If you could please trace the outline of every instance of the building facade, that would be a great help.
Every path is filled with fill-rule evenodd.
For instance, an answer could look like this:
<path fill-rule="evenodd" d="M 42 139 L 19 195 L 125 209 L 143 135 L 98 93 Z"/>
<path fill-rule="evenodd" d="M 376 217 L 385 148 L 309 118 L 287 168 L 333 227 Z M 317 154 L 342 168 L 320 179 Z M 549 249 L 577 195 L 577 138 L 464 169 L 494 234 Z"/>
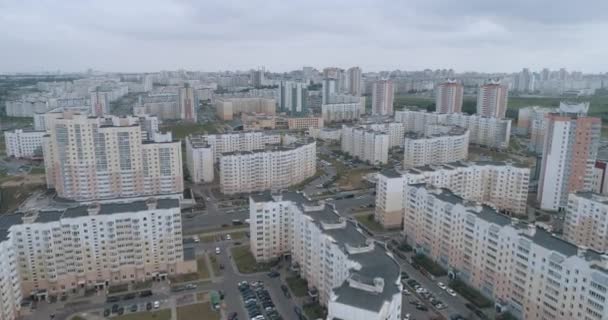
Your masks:
<path fill-rule="evenodd" d="M 180 119 L 190 122 L 196 122 L 197 120 L 198 101 L 195 98 L 194 89 L 186 83 L 184 87 L 179 88 L 178 97 L 178 105 L 180 112 Z"/>
<path fill-rule="evenodd" d="M 120 118 L 116 117 L 102 118 L 89 117 L 84 115 L 65 113 L 63 117 L 53 119 L 50 124 L 50 128 L 43 142 L 43 151 L 47 184 L 48 188 L 55 189 L 59 197 L 79 201 L 165 194 L 181 194 L 183 190 L 183 175 L 181 153 L 181 142 L 171 140 L 171 134 L 156 134 L 153 140 L 142 139 L 146 136 L 137 117 Z"/>
<path fill-rule="evenodd" d="M 42 146 L 43 136 L 47 133 L 44 131 L 25 131 L 18 129 L 11 132 L 4 132 L 6 155 L 10 157 L 31 159 L 38 158 L 42 158 Z"/>
<path fill-rule="evenodd" d="M 456 162 L 437 166 L 426 166 L 408 169 L 403 172 L 397 172 L 393 170 L 386 170 L 378 174 L 378 181 L 376 185 L 376 205 L 375 218 L 386 227 L 391 228 L 399 226 L 403 217 L 403 209 L 406 205 L 404 191 L 409 184 L 427 183 L 438 188 L 446 188 L 465 199 L 490 205 L 502 211 L 517 215 L 526 215 L 527 198 L 530 176 L 530 169 L 512 164 L 500 162 L 478 162 L 466 163 Z"/>
<path fill-rule="evenodd" d="M 328 308 L 328 319 L 377 320 L 396 320 L 401 318 L 401 288 L 399 266 L 390 254 L 372 240 L 365 237 L 355 225 L 342 217 L 328 205 L 311 201 L 300 193 L 284 193 L 276 196 L 268 193 L 250 196 L 250 230 L 251 236 L 250 248 L 257 261 L 268 261 L 290 253 L 293 267 L 298 269 L 301 277 L 307 280 L 309 291 L 318 292 L 319 302 Z"/>
<path fill-rule="evenodd" d="M 389 136 L 389 148 L 399 147 L 403 147 L 405 135 L 405 129 L 402 123 L 396 122 L 389 121 L 385 122 L 381 122 L 362 124 L 362 126 L 375 131 L 387 133 Z"/>
<path fill-rule="evenodd" d="M 312 127 L 315 128 L 323 128 L 324 124 L 324 119 L 321 117 L 311 116 L 306 117 L 291 117 L 287 118 L 288 128 L 290 130 L 305 130 Z"/>
<path fill-rule="evenodd" d="M 256 192 L 267 190 L 280 190 L 298 184 L 316 174 L 316 141 L 312 140 L 300 141 L 280 146 L 269 147 L 262 150 L 228 153 L 222 153 L 219 160 L 220 176 L 220 189 L 223 194 L 232 194 Z"/>
<path fill-rule="evenodd" d="M 153 198 L 145 200 L 129 200 L 78 206 L 65 209 L 51 209 L 23 214 L 13 214 L 0 217 L 0 245 L 2 249 L 0 288 L 3 294 L 0 304 L 0 319 L 14 319 L 22 296 L 36 296 L 41 299 L 83 288 L 103 289 L 113 284 L 126 283 L 164 278 L 170 275 L 195 272 L 197 267 L 193 256 L 187 257 L 182 244 L 182 227 L 179 198 Z"/>
<path fill-rule="evenodd" d="M 469 134 L 469 130 L 459 127 L 448 127 L 450 131 L 432 135 L 423 135 L 415 133 L 409 133 L 405 135 L 404 144 L 404 154 L 403 167 L 408 168 L 434 164 L 440 164 L 466 160 L 468 156 Z"/>
<path fill-rule="evenodd" d="M 507 106 L 508 94 L 508 86 L 501 84 L 500 81 L 489 81 L 489 82 L 479 87 L 477 102 L 477 115 L 501 119 L 505 118 Z"/>
<path fill-rule="evenodd" d="M 388 134 L 380 131 L 376 131 L 363 127 L 351 127 L 343 125 L 342 127 L 341 142 L 341 151 L 361 161 L 368 162 L 373 165 L 379 165 L 388 163 L 389 138 Z"/>
<path fill-rule="evenodd" d="M 250 98 L 226 98 L 216 99 L 214 105 L 216 109 L 216 114 L 220 120 L 227 121 L 233 119 L 235 115 L 238 115 L 242 113 L 252 113 L 270 115 L 275 115 L 276 111 L 276 102 L 274 99 L 266 98 L 248 97 Z"/>
<path fill-rule="evenodd" d="M 392 80 L 379 80 L 374 83 L 372 89 L 372 115 L 393 115 L 394 92 L 394 88 Z"/>
<path fill-rule="evenodd" d="M 363 87 L 362 78 L 362 71 L 360 67 L 352 67 L 347 70 L 347 81 L 348 93 L 354 96 L 361 96 Z"/>
<path fill-rule="evenodd" d="M 97 90 L 91 92 L 90 97 L 90 115 L 100 117 L 110 114 L 110 92 Z"/>
<path fill-rule="evenodd" d="M 281 112 L 285 112 L 289 114 L 295 115 L 300 114 L 307 114 L 309 109 L 308 102 L 308 92 L 306 83 L 302 83 L 290 81 L 281 81 L 279 84 L 279 108 Z"/>
<path fill-rule="evenodd" d="M 202 136 L 192 135 L 187 137 L 185 142 L 186 146 L 186 162 L 189 175 L 192 182 L 197 183 L 202 183 L 213 182 L 214 178 L 214 160 L 213 149 L 205 140 Z"/>
<path fill-rule="evenodd" d="M 489 207 L 470 202 L 444 189 L 436 189 L 423 185 L 409 185 L 405 192 L 408 204 L 405 210 L 404 233 L 416 252 L 425 255 L 445 268 L 450 275 L 466 283 L 494 301 L 503 310 L 507 310 L 518 319 L 535 320 L 545 320 L 590 319 L 603 320 L 607 318 L 606 301 L 608 297 L 608 256 L 580 247 L 556 237 L 544 230 L 531 225 L 527 225 L 503 215 Z"/>
<path fill-rule="evenodd" d="M 435 102 L 436 108 L 437 113 L 462 113 L 462 107 L 464 91 L 464 86 L 460 83 L 454 80 L 448 80 L 437 85 L 435 89 L 436 98 Z"/>
<path fill-rule="evenodd" d="M 570 193 L 568 199 L 568 204 L 564 221 L 563 234 L 565 239 L 579 246 L 590 248 L 596 251 L 604 253 L 608 253 L 608 227 L 607 223 L 608 217 L 608 197 L 590 192 L 581 192 L 579 193 Z"/>
<path fill-rule="evenodd" d="M 584 191 L 591 191 L 593 187 L 593 173 L 598 150 L 601 130 L 601 118 L 554 113 L 547 116 L 547 123 L 539 184 L 538 199 L 541 208 L 547 210 L 559 210 L 566 207 L 569 193 Z"/>
<path fill-rule="evenodd" d="M 267 145 L 276 144 L 280 144 L 282 140 L 281 135 L 277 134 L 266 134 L 262 132 L 246 132 L 242 133 L 228 133 L 220 134 L 200 135 L 200 139 L 211 147 L 215 161 L 218 162 L 222 154 L 227 153 L 252 151 L 264 149 Z"/>

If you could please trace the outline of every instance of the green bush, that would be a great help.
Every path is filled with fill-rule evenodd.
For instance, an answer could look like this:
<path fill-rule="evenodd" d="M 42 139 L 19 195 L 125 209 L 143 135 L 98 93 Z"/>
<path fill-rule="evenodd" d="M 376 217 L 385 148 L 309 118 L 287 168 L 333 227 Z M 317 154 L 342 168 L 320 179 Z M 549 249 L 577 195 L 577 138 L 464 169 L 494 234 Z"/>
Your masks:
<path fill-rule="evenodd" d="M 412 258 L 414 262 L 430 273 L 434 276 L 438 277 L 447 275 L 447 271 L 441 266 L 434 261 L 423 255 L 417 255 Z"/>
<path fill-rule="evenodd" d="M 487 298 L 479 291 L 469 286 L 461 280 L 456 279 L 450 282 L 449 286 L 479 308 L 484 308 L 491 307 L 493 304 L 491 300 Z"/>

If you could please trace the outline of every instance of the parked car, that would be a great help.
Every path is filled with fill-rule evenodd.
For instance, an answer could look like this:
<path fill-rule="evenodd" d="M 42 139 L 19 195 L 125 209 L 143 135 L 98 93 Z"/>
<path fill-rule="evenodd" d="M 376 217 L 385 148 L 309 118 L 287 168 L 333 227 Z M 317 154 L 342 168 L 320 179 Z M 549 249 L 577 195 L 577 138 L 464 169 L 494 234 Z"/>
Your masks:
<path fill-rule="evenodd" d="M 447 286 L 441 282 L 438 282 L 437 284 L 442 290 L 446 290 L 447 288 Z"/>
<path fill-rule="evenodd" d="M 160 302 L 158 301 L 154 301 L 153 305 L 154 307 L 154 309 L 158 309 L 160 306 Z"/>
<path fill-rule="evenodd" d="M 146 310 L 148 311 L 152 309 L 152 303 L 150 302 L 149 301 L 146 305 Z"/>
<path fill-rule="evenodd" d="M 275 278 L 280 276 L 280 273 L 276 271 L 271 271 L 266 275 L 271 278 Z"/>
<path fill-rule="evenodd" d="M 215 248 L 215 253 L 219 255 L 221 253 L 221 249 L 218 247 Z"/>
<path fill-rule="evenodd" d="M 452 296 L 456 296 L 457 295 L 455 291 L 453 289 L 449 288 L 448 289 L 447 287 L 446 292 Z"/>

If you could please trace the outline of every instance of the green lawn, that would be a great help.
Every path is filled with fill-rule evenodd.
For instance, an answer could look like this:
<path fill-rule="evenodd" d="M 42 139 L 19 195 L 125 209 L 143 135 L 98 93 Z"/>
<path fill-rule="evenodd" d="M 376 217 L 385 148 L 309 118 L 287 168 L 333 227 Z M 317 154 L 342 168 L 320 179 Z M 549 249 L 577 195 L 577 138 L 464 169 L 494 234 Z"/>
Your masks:
<path fill-rule="evenodd" d="M 204 303 L 200 303 L 179 307 L 177 309 L 177 320 L 194 320 L 198 319 L 205 320 L 219 320 L 220 316 L 219 312 L 212 310 L 211 305 L 208 301 Z"/>
<path fill-rule="evenodd" d="M 112 319 L 117 320 L 167 320 L 171 319 L 171 309 L 163 309 L 165 310 L 153 311 L 149 311 L 134 313 L 129 314 L 120 316 L 113 317 Z M 194 319 L 196 318 L 191 318 Z"/>
<path fill-rule="evenodd" d="M 207 123 L 203 124 L 193 123 L 176 123 L 163 127 L 163 130 L 171 131 L 174 139 L 182 139 L 191 134 L 198 133 L 206 133 L 211 134 L 219 132 L 216 127 L 216 123 Z"/>
<path fill-rule="evenodd" d="M 313 304 L 307 304 L 303 306 L 303 310 L 308 319 L 325 319 L 327 316 L 327 312 L 320 304 L 316 303 L 311 303 Z"/>
<path fill-rule="evenodd" d="M 423 255 L 417 255 L 413 257 L 412 256 L 412 260 L 421 267 L 430 273 L 435 276 L 443 276 L 447 275 L 447 274 L 446 270 L 434 261 L 427 257 Z"/>
<path fill-rule="evenodd" d="M 129 290 L 129 286 L 126 282 L 125 284 L 121 284 L 109 286 L 108 289 L 108 294 L 113 294 L 126 292 Z"/>
<path fill-rule="evenodd" d="M 290 289 L 293 294 L 297 297 L 303 297 L 307 295 L 307 282 L 305 279 L 298 277 L 291 277 L 286 279 L 286 282 Z"/>
<path fill-rule="evenodd" d="M 209 258 L 213 272 L 216 277 L 221 275 L 222 272 L 221 271 L 219 265 L 219 261 L 218 261 L 216 256 L 214 255 L 210 255 Z"/>
<path fill-rule="evenodd" d="M 45 187 L 41 185 L 21 185 L 23 186 L 9 187 L 4 187 L 0 188 L 0 212 L 10 212 L 18 208 L 20 204 L 30 196 L 35 190 L 41 190 Z"/>
<path fill-rule="evenodd" d="M 270 270 L 270 264 L 264 263 L 257 263 L 250 250 L 249 246 L 240 246 L 231 248 L 232 256 L 239 271 L 239 272 L 247 274 L 250 273 L 262 272 L 266 272 Z"/>
<path fill-rule="evenodd" d="M 206 279 L 210 277 L 210 274 L 206 263 L 204 258 L 197 258 L 197 272 L 195 273 L 184 274 L 172 276 L 170 278 L 171 282 L 175 284 L 194 281 L 201 279 Z"/>
<path fill-rule="evenodd" d="M 477 290 L 468 286 L 467 284 L 462 281 L 457 279 L 449 283 L 449 286 L 461 295 L 466 299 L 470 301 L 478 307 L 481 308 L 486 308 L 492 306 L 492 301 L 487 298 Z"/>
<path fill-rule="evenodd" d="M 382 227 L 382 225 L 377 222 L 374 218 L 374 214 L 368 214 L 366 215 L 359 215 L 355 216 L 355 219 L 362 225 L 366 227 L 369 231 L 374 232 L 382 232 L 387 230 Z"/>
<path fill-rule="evenodd" d="M 140 290 L 149 289 L 151 288 L 153 284 L 153 280 L 146 280 L 148 281 L 137 282 L 133 284 L 133 290 Z"/>
<path fill-rule="evenodd" d="M 30 174 L 44 174 L 45 172 L 45 171 L 44 167 L 33 167 L 30 172 Z"/>

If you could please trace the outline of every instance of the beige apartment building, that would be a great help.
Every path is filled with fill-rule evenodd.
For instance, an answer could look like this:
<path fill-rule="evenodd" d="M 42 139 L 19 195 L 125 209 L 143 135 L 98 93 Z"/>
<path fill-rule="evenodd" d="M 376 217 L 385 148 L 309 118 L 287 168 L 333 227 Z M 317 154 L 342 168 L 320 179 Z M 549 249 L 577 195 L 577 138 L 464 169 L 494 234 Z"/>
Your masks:
<path fill-rule="evenodd" d="M 220 98 L 215 101 L 216 114 L 220 120 L 226 121 L 228 120 L 232 120 L 235 115 L 239 115 L 242 113 L 255 113 L 269 115 L 275 115 L 276 111 L 276 103 L 275 99 L 254 97 L 249 97 L 245 98 Z"/>
<path fill-rule="evenodd" d="M 48 189 L 55 189 L 59 197 L 79 201 L 165 194 L 181 194 L 184 188 L 183 183 L 181 144 L 179 141 L 173 141 L 170 134 L 153 134 L 150 139 L 139 122 L 139 118 L 131 117 L 126 118 L 110 117 L 105 118 L 88 116 L 79 114 L 64 113 L 62 117 L 53 118 L 49 122 L 48 135 L 44 136 L 43 151 Z"/>
<path fill-rule="evenodd" d="M 587 247 L 599 252 L 608 253 L 608 198 L 607 196 L 589 192 L 569 193 L 568 203 L 563 228 L 563 234 L 565 239 L 580 246 Z"/>

